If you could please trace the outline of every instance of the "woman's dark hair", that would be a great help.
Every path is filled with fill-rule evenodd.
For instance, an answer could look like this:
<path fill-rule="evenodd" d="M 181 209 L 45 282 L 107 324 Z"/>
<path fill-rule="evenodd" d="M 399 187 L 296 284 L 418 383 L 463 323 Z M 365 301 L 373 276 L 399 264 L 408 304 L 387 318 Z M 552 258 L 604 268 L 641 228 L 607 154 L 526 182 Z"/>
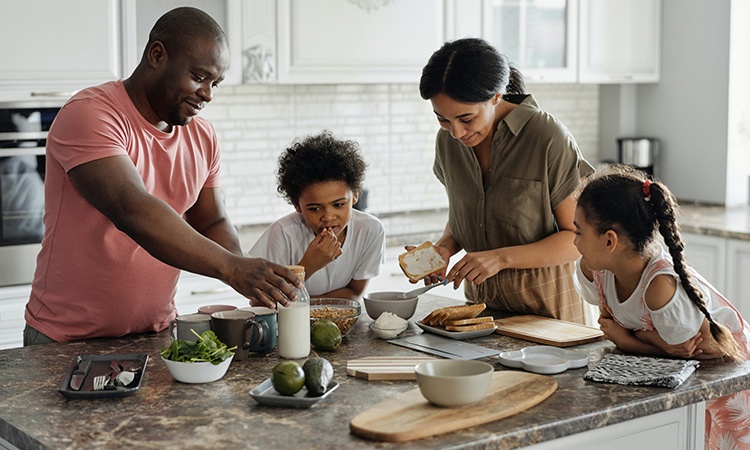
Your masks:
<path fill-rule="evenodd" d="M 302 190 L 311 184 L 330 181 L 344 181 L 355 194 L 361 192 L 361 186 L 365 176 L 366 164 L 361 156 L 358 143 L 350 140 L 339 140 L 333 137 L 332 133 L 327 130 L 318 135 L 309 136 L 302 140 L 295 141 L 292 146 L 286 149 L 278 159 L 277 182 L 277 190 L 290 204 L 294 205 L 298 203 Z"/>
<path fill-rule="evenodd" d="M 736 342 L 726 328 L 716 323 L 707 309 L 702 295 L 693 282 L 683 253 L 684 247 L 677 222 L 678 206 L 676 199 L 665 185 L 657 181 L 653 181 L 643 172 L 624 165 L 613 165 L 587 182 L 578 199 L 578 203 L 587 221 L 601 234 L 611 230 L 626 237 L 635 252 L 645 256 L 650 245 L 655 241 L 657 229 L 661 235 L 673 261 L 674 269 L 679 277 L 680 283 L 693 303 L 709 321 L 711 334 L 722 350 L 729 358 L 739 361 L 744 358 Z"/>
<path fill-rule="evenodd" d="M 465 38 L 446 43 L 432 55 L 422 71 L 419 88 L 421 97 L 426 100 L 442 93 L 457 101 L 465 103 L 480 103 L 491 99 L 496 93 L 505 94 L 524 94 L 525 87 L 522 75 L 518 70 L 510 65 L 506 56 L 500 53 L 491 45 L 482 39 L 474 38 Z"/>

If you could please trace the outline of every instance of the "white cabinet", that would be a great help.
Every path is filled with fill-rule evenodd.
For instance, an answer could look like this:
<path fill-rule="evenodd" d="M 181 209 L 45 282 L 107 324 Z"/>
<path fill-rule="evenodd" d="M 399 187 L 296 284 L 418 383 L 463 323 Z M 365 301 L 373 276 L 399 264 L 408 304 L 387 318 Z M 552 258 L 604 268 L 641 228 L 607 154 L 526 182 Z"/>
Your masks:
<path fill-rule="evenodd" d="M 684 252 L 688 265 L 692 267 L 708 281 L 721 292 L 727 294 L 725 281 L 727 277 L 727 239 L 720 237 L 688 233 L 681 233 L 685 246 Z"/>
<path fill-rule="evenodd" d="M 245 78 L 247 82 L 275 82 L 287 84 L 401 83 L 416 83 L 430 55 L 445 42 L 445 1 L 439 0 L 380 1 L 309 0 L 277 0 L 275 12 L 267 2 L 248 0 L 244 4 L 243 46 L 247 64 Z M 268 24 L 275 19 L 275 30 Z"/>
<path fill-rule="evenodd" d="M 694 404 L 585 432 L 527 447 L 530 450 L 597 450 L 601 449 L 614 450 L 650 449 L 667 450 L 702 450 L 704 446 L 705 401 Z"/>
<path fill-rule="evenodd" d="M 576 81 L 577 64 L 578 0 L 484 0 L 483 25 L 485 39 L 507 56 L 512 64 L 519 68 L 527 82 L 559 82 L 572 83 Z"/>
<path fill-rule="evenodd" d="M 688 263 L 732 302 L 746 321 L 750 316 L 750 255 L 750 241 L 687 233 L 683 233 L 682 236 L 685 243 L 685 253 Z"/>
<path fill-rule="evenodd" d="M 187 314 L 196 312 L 200 306 L 220 304 L 225 305 L 232 305 L 238 307 L 245 307 L 250 306 L 249 300 L 241 295 L 219 280 L 188 272 L 182 271 L 178 282 L 177 291 L 175 298 L 175 304 L 179 314 Z"/>
<path fill-rule="evenodd" d="M 579 69 L 578 78 L 580 83 L 650 83 L 659 81 L 661 40 L 661 0 L 580 0 Z"/>
<path fill-rule="evenodd" d="M 34 97 L 67 99 L 73 92 L 87 86 L 118 78 L 121 74 L 120 2 L 116 0 L 28 0 L 2 2 L 3 23 L 0 29 L 0 39 L 4 43 L 0 48 L 0 100 L 27 100 Z"/>
<path fill-rule="evenodd" d="M 28 302 L 31 290 L 31 285 L 20 285 L 0 288 L 0 349 L 19 347 L 23 345 L 23 331 L 25 324 L 24 314 L 25 310 L 25 306 Z"/>
<path fill-rule="evenodd" d="M 746 321 L 750 320 L 750 241 L 744 241 L 729 239 L 727 242 L 727 262 L 726 295 L 741 314 Z"/>
<path fill-rule="evenodd" d="M 241 24 L 242 20 L 241 3 L 235 0 L 122 0 L 123 4 L 122 10 L 124 63 L 123 77 L 128 77 L 139 63 L 143 52 L 148 41 L 150 31 L 157 19 L 167 12 L 177 7 L 184 6 L 191 6 L 201 9 L 213 17 L 222 28 L 227 36 L 230 58 L 230 66 L 222 84 L 230 85 L 240 83 L 242 70 L 241 57 Z"/>

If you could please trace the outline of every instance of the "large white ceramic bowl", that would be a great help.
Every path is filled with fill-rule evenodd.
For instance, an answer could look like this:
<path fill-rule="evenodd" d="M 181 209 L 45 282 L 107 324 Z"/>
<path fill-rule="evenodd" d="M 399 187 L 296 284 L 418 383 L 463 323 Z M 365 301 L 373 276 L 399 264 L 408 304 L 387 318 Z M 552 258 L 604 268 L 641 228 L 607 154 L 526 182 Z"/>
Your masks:
<path fill-rule="evenodd" d="M 373 292 L 364 295 L 364 305 L 368 316 L 375 320 L 384 312 L 390 312 L 406 320 L 410 319 L 415 313 L 419 297 L 412 297 L 400 300 L 397 296 L 403 292 Z"/>
<path fill-rule="evenodd" d="M 415 368 L 417 382 L 421 393 L 428 401 L 438 406 L 448 407 L 461 406 L 479 402 L 488 392 L 494 370 L 493 366 L 485 362 L 473 360 L 439 360 L 420 363 Z"/>
<path fill-rule="evenodd" d="M 195 363 L 172 361 L 162 357 L 171 375 L 178 381 L 185 383 L 206 383 L 216 381 L 222 378 L 227 371 L 233 358 L 233 356 L 217 365 L 208 362 L 193 362 Z"/>

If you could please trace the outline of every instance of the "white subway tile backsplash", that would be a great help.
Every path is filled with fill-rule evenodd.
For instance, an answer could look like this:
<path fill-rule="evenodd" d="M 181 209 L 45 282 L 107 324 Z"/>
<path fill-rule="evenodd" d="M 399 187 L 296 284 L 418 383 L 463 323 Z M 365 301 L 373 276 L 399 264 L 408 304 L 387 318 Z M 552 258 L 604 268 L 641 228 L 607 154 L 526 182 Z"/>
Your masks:
<path fill-rule="evenodd" d="M 383 85 L 257 85 L 222 86 L 215 99 L 202 114 L 214 124 L 222 150 L 222 184 L 228 211 L 235 226 L 266 224 L 293 210 L 276 192 L 275 171 L 279 154 L 296 139 L 328 129 L 338 138 L 357 140 L 369 167 L 364 185 L 369 190 L 367 211 L 379 215 L 413 211 L 437 210 L 448 207 L 444 189 L 432 173 L 434 140 L 438 125 L 429 102 L 420 98 L 417 84 Z M 527 90 L 535 95 L 541 107 L 562 121 L 572 132 L 586 158 L 595 162 L 597 153 L 598 107 L 598 85 L 528 85 Z"/>

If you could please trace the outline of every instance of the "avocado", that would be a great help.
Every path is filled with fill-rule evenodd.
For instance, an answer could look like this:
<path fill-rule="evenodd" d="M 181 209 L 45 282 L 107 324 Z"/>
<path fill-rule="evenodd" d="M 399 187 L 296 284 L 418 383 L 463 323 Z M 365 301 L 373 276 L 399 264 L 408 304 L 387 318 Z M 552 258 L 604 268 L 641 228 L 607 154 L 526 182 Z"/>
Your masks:
<path fill-rule="evenodd" d="M 307 360 L 302 367 L 305 375 L 305 379 L 304 383 L 310 395 L 319 396 L 324 394 L 333 376 L 333 368 L 330 362 L 324 358 L 314 357 Z"/>
<path fill-rule="evenodd" d="M 335 351 L 342 342 L 342 335 L 337 325 L 329 320 L 316 320 L 311 326 L 311 343 L 315 349 L 325 351 Z"/>

